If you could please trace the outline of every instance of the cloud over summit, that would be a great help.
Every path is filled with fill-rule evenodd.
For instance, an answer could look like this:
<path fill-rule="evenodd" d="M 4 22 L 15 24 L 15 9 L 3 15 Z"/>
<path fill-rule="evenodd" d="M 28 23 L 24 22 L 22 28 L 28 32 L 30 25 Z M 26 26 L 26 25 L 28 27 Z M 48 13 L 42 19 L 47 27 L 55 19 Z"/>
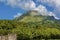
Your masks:
<path fill-rule="evenodd" d="M 25 10 L 37 10 L 41 15 L 50 15 L 50 16 L 52 15 L 52 16 L 54 16 L 55 18 L 58 19 L 56 16 L 57 14 L 60 14 L 60 0 L 35 0 L 38 3 L 39 1 L 41 4 L 39 4 L 39 6 L 36 7 L 36 3 L 33 0 L 0 0 L 0 2 L 2 2 L 5 3 L 6 5 L 10 5 L 11 7 L 18 7 L 18 8 L 21 8 Z M 54 9 L 53 11 L 48 11 L 45 5 L 50 6 L 50 7 L 53 7 Z M 54 16 L 55 15 L 55 16 Z M 58 17 L 59 17 L 59 16 Z"/>
<path fill-rule="evenodd" d="M 57 15 L 58 15 L 59 19 L 60 17 L 59 13 L 60 15 L 60 0 L 38 0 L 35 2 L 39 2 L 43 5 L 46 5 L 54 8 L 53 12 Z"/>

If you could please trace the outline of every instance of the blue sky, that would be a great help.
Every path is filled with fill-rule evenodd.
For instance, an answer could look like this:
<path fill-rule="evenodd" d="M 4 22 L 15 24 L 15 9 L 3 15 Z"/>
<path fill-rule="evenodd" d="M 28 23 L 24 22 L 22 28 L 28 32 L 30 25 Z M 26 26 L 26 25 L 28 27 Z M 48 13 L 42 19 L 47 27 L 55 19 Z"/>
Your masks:
<path fill-rule="evenodd" d="M 60 17 L 60 0 L 0 0 L 0 19 L 14 19 L 15 17 L 22 16 L 20 15 L 29 10 L 36 10 L 42 15 L 46 15 L 53 16 L 57 19 L 59 19 Z"/>
<path fill-rule="evenodd" d="M 13 19 L 14 17 L 13 16 L 18 14 L 16 13 L 24 13 L 26 11 L 20 8 L 12 8 L 11 6 L 7 5 L 3 4 L 5 3 L 0 3 L 0 19 Z"/>

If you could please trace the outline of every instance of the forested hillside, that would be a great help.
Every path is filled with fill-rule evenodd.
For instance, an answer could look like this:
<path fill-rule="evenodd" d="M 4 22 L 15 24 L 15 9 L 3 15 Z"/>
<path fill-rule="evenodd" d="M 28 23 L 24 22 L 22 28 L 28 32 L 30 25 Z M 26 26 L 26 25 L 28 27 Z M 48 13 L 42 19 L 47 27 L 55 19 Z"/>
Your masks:
<path fill-rule="evenodd" d="M 56 39 L 60 38 L 60 27 L 59 23 L 54 23 L 48 22 L 44 23 L 44 22 L 30 23 L 31 22 L 27 23 L 23 22 L 19 22 L 12 20 L 0 20 L 0 35 L 5 35 L 9 33 L 16 33 L 18 36 L 18 40 L 30 40 L 28 39 L 32 40 L 37 39 L 43 39 L 41 38 L 46 39 L 52 39 L 50 38 L 54 39 L 58 38 Z"/>
<path fill-rule="evenodd" d="M 0 35 L 6 35 L 10 33 L 16 33 L 17 35 L 17 40 L 34 40 L 47 39 L 60 39 L 60 20 L 55 19 L 53 16 L 46 16 L 38 15 L 34 15 L 26 14 L 28 15 L 24 14 L 25 15 L 21 16 L 20 17 L 13 20 L 0 20 Z"/>

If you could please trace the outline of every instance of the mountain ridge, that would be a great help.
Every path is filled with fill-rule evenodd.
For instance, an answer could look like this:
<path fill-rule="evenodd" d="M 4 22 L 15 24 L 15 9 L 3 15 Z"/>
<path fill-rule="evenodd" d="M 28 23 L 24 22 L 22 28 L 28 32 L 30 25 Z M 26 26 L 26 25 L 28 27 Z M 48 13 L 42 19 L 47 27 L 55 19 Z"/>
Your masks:
<path fill-rule="evenodd" d="M 44 20 L 44 21 L 48 20 L 57 21 L 59 22 L 60 20 L 54 18 L 54 16 L 47 16 L 49 15 L 45 16 L 44 16 L 40 14 L 36 11 L 29 11 L 25 13 L 17 18 L 14 19 L 17 20 L 21 22 L 38 22 Z"/>

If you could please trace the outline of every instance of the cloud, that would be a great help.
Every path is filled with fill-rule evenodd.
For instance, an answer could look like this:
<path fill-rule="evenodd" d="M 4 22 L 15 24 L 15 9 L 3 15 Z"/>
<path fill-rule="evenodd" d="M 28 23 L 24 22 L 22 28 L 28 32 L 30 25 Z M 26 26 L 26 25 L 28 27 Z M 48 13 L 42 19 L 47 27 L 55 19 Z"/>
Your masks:
<path fill-rule="evenodd" d="M 46 6 L 53 7 L 54 8 L 53 12 L 57 15 L 59 16 L 57 17 L 60 17 L 59 13 L 60 15 L 60 0 L 38 0 L 35 2 L 39 2 L 43 5 L 48 5 Z"/>
<path fill-rule="evenodd" d="M 54 16 L 55 19 L 60 19 L 60 18 L 57 17 L 56 14 L 55 15 L 52 11 L 51 13 L 50 11 L 49 16 Z"/>
<path fill-rule="evenodd" d="M 55 19 L 59 19 L 56 15 L 56 14 L 47 10 L 45 6 L 41 5 L 40 5 L 36 8 L 32 10 L 34 10 L 38 11 L 39 14 L 45 16 L 54 16 Z"/>
<path fill-rule="evenodd" d="M 56 15 L 56 14 L 47 10 L 45 6 L 41 5 L 39 5 L 39 6 L 33 9 L 34 10 L 39 12 L 37 14 L 45 16 L 54 16 L 55 19 L 59 19 Z M 18 14 L 14 15 L 14 18 L 17 18 L 21 16 L 23 14 L 21 13 L 16 13 Z"/>
<path fill-rule="evenodd" d="M 48 12 L 49 13 L 45 6 L 41 5 L 38 6 L 38 7 L 33 10 L 35 10 L 39 12 L 40 14 L 44 16 L 48 16 Z"/>
<path fill-rule="evenodd" d="M 18 14 L 14 15 L 14 18 L 17 18 L 21 16 L 23 14 L 21 13 L 16 13 Z"/>
<path fill-rule="evenodd" d="M 55 6 L 53 5 L 58 6 L 60 5 L 60 0 L 37 0 L 37 2 L 41 2 L 42 4 L 46 4 L 51 6 Z"/>
<path fill-rule="evenodd" d="M 0 2 L 4 2 L 4 3 L 13 7 L 16 7 L 21 8 L 27 10 L 29 10 L 35 8 L 35 3 L 31 0 L 0 0 Z"/>
<path fill-rule="evenodd" d="M 7 0 L 0 0 L 0 2 L 5 2 Z"/>
<path fill-rule="evenodd" d="M 26 1 L 28 2 L 24 1 L 26 2 L 20 3 L 22 5 L 18 5 L 21 7 L 26 10 L 26 9 L 30 10 L 35 8 L 35 3 L 32 1 Z"/>
<path fill-rule="evenodd" d="M 53 16 L 57 19 L 59 18 L 55 16 L 57 15 L 56 14 L 59 14 L 60 12 L 60 0 L 38 0 L 36 1 L 42 3 L 37 7 L 36 8 L 36 3 L 32 1 L 34 0 L 0 0 L 0 2 L 2 2 L 6 4 L 6 5 L 10 5 L 12 7 L 16 7 L 21 8 L 25 10 L 37 10 L 40 14 L 46 16 L 44 15 L 48 16 L 46 15 Z M 53 12 L 48 11 L 46 7 L 42 5 L 46 5 L 54 8 Z M 21 14 L 19 12 L 18 14 L 13 17 L 16 17 L 21 16 Z M 58 12 L 59 13 L 57 13 L 57 12 Z"/>

